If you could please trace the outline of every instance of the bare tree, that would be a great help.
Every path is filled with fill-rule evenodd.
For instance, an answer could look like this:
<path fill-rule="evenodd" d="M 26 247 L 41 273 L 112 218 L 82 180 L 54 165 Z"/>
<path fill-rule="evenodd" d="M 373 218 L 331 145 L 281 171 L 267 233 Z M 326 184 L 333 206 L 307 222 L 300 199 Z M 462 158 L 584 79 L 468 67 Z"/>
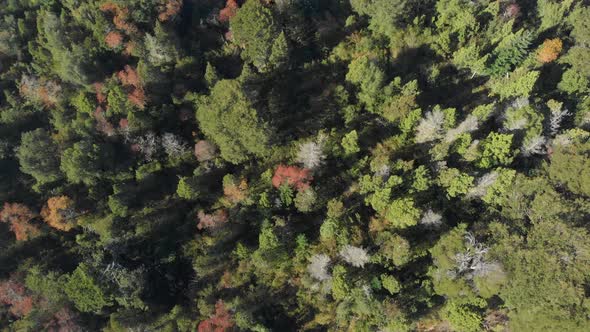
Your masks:
<path fill-rule="evenodd" d="M 439 228 L 442 223 L 442 216 L 438 213 L 436 213 L 430 209 L 425 212 L 420 221 L 420 224 L 425 226 L 429 228 Z"/>
<path fill-rule="evenodd" d="M 166 154 L 172 157 L 177 157 L 183 154 L 188 150 L 188 146 L 177 136 L 173 134 L 169 133 L 164 133 L 161 140 L 162 145 Z"/>
<path fill-rule="evenodd" d="M 345 245 L 340 251 L 340 256 L 348 263 L 355 267 L 364 267 L 365 264 L 369 262 L 369 256 L 366 250 L 362 248 L 349 245 Z"/>
<path fill-rule="evenodd" d="M 469 198 L 475 197 L 479 198 L 485 196 L 489 187 L 494 184 L 497 179 L 499 175 L 497 172 L 493 171 L 485 174 L 477 180 L 476 186 L 472 188 L 469 192 L 467 196 Z"/>
<path fill-rule="evenodd" d="M 545 137 L 539 135 L 525 140 L 521 147 L 521 151 L 523 155 L 527 157 L 535 154 L 540 155 L 546 154 L 546 145 L 547 141 Z"/>
<path fill-rule="evenodd" d="M 449 130 L 444 138 L 446 142 L 450 143 L 456 140 L 458 136 L 464 133 L 472 132 L 478 129 L 479 125 L 477 117 L 474 115 L 470 115 L 455 128 Z"/>
<path fill-rule="evenodd" d="M 330 262 L 330 258 L 324 254 L 316 254 L 310 258 L 310 263 L 307 268 L 308 273 L 315 279 L 319 281 L 329 280 L 331 277 L 328 272 L 328 266 Z"/>
<path fill-rule="evenodd" d="M 442 128 L 444 121 L 444 113 L 438 109 L 433 110 L 433 111 L 426 113 L 425 117 L 421 120 L 416 130 L 416 134 L 415 139 L 417 143 L 423 143 L 435 140 L 441 137 L 443 128 Z"/>
<path fill-rule="evenodd" d="M 159 144 L 159 139 L 154 133 L 150 132 L 145 135 L 137 138 L 135 143 L 140 151 L 144 156 L 147 161 L 151 161 L 157 152 Z"/>
<path fill-rule="evenodd" d="M 297 161 L 302 164 L 306 168 L 310 169 L 314 169 L 320 166 L 323 162 L 325 158 L 323 151 L 326 136 L 324 134 L 320 134 L 316 140 L 304 143 L 299 146 L 299 150 L 297 154 Z"/>
<path fill-rule="evenodd" d="M 465 234 L 466 250 L 463 252 L 457 253 L 454 258 L 456 262 L 456 266 L 453 274 L 458 275 L 464 275 L 467 279 L 471 279 L 476 276 L 483 276 L 493 271 L 496 271 L 502 268 L 500 264 L 496 262 L 486 260 L 486 256 L 489 251 L 489 247 L 485 246 L 477 241 L 475 237 L 470 231 Z"/>
<path fill-rule="evenodd" d="M 570 112 L 566 109 L 561 109 L 561 105 L 559 108 L 551 109 L 549 128 L 550 134 L 551 136 L 555 136 L 558 132 L 561 127 L 564 118 L 570 115 Z"/>

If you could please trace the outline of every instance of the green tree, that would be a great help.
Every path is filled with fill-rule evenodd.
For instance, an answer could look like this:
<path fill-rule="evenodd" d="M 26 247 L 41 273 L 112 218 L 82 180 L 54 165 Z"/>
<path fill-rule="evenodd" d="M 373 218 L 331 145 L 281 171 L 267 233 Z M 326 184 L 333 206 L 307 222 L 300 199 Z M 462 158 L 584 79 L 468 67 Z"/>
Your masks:
<path fill-rule="evenodd" d="M 420 210 L 415 207 L 414 200 L 406 197 L 394 200 L 389 206 L 386 211 L 385 217 L 388 222 L 392 227 L 401 229 L 416 225 L 419 219 L 420 215 Z"/>
<path fill-rule="evenodd" d="M 514 152 L 512 149 L 512 144 L 513 134 L 503 134 L 492 132 L 488 136 L 481 144 L 481 157 L 477 163 L 478 166 L 482 168 L 489 168 L 494 166 L 509 165 L 512 161 L 514 157 Z"/>
<path fill-rule="evenodd" d="M 16 155 L 20 163 L 21 171 L 34 177 L 38 184 L 43 184 L 53 182 L 60 179 L 62 175 L 59 168 L 59 155 L 57 147 L 46 130 L 40 128 L 33 131 L 23 133 L 21 136 L 21 144 L 18 149 Z"/>
<path fill-rule="evenodd" d="M 65 174 L 68 180 L 72 183 L 82 183 L 88 186 L 92 186 L 97 184 L 99 180 L 105 176 L 111 167 L 113 155 L 110 146 L 101 144 L 95 144 L 89 141 L 80 141 L 64 151 L 61 160 L 61 169 Z"/>
<path fill-rule="evenodd" d="M 358 145 L 358 135 L 355 129 L 344 136 L 342 140 L 341 144 L 344 149 L 345 153 L 348 155 L 352 155 L 359 152 L 360 150 L 359 146 Z"/>
<path fill-rule="evenodd" d="M 90 273 L 87 266 L 84 264 L 80 264 L 66 279 L 64 290 L 69 299 L 73 301 L 77 309 L 83 312 L 90 312 L 99 313 L 104 307 L 112 305 L 112 300 L 105 292 L 94 277 Z"/>
<path fill-rule="evenodd" d="M 270 64 L 269 60 L 272 54 L 274 41 L 279 37 L 280 31 L 274 15 L 270 9 L 266 7 L 259 1 L 248 1 L 238 10 L 236 15 L 230 21 L 230 27 L 235 43 L 243 49 L 242 56 L 245 60 L 251 62 L 258 68 L 262 70 L 266 70 Z"/>
<path fill-rule="evenodd" d="M 565 185 L 568 190 L 576 194 L 590 197 L 590 159 L 587 157 L 590 152 L 590 141 L 582 137 L 581 141 L 574 144 L 562 145 L 557 145 L 554 150 L 548 170 L 550 179 L 557 184 Z"/>
<path fill-rule="evenodd" d="M 268 126 L 259 117 L 256 111 L 244 93 L 239 82 L 234 80 L 221 80 L 212 88 L 210 96 L 201 98 L 197 108 L 196 117 L 203 132 L 214 142 L 219 146 L 222 157 L 231 163 L 239 163 L 247 160 L 249 156 L 262 156 L 266 154 L 268 142 Z"/>

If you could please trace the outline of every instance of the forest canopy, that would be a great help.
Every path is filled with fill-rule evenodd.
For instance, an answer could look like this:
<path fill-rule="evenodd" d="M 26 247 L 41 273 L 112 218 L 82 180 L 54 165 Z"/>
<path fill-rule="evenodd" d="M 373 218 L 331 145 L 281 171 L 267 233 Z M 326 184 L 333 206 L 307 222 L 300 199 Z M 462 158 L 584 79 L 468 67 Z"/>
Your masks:
<path fill-rule="evenodd" d="M 469 332 L 587 331 L 590 321 L 590 2 L 581 0 L 0 0 L 0 331 L 176 331 L 180 332 L 281 331 L 446 331 Z"/>

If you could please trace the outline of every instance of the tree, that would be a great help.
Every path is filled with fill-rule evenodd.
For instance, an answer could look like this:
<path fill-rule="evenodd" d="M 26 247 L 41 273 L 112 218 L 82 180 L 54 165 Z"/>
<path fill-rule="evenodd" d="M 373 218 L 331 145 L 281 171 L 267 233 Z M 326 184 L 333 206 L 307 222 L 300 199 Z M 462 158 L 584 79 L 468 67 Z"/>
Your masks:
<path fill-rule="evenodd" d="M 198 332 L 223 332 L 228 331 L 233 328 L 235 324 L 230 314 L 222 300 L 218 300 L 215 306 L 215 312 L 208 319 L 204 320 L 199 323 L 197 328 Z"/>
<path fill-rule="evenodd" d="M 481 157 L 478 162 L 478 166 L 482 168 L 489 168 L 494 166 L 509 165 L 512 161 L 514 157 L 514 154 L 511 147 L 513 136 L 512 134 L 503 134 L 492 132 L 488 136 L 481 144 L 481 151 L 482 149 Z"/>
<path fill-rule="evenodd" d="M 346 262 L 355 267 L 359 267 L 363 268 L 365 264 L 369 262 L 370 258 L 366 250 L 362 248 L 349 245 L 345 245 L 339 252 L 340 255 Z"/>
<path fill-rule="evenodd" d="M 228 222 L 228 213 L 224 210 L 218 210 L 211 214 L 207 214 L 202 210 L 198 212 L 198 216 L 199 222 L 197 226 L 198 229 L 214 229 L 219 227 Z"/>
<path fill-rule="evenodd" d="M 64 290 L 68 297 L 75 305 L 77 309 L 83 312 L 92 312 L 97 313 L 105 307 L 112 305 L 112 300 L 109 295 L 106 294 L 104 289 L 100 286 L 95 277 L 90 274 L 88 265 L 80 264 L 66 279 Z"/>
<path fill-rule="evenodd" d="M 194 149 L 194 154 L 198 161 L 201 162 L 205 162 L 215 158 L 217 151 L 216 147 L 211 143 L 205 140 L 200 140 L 195 144 Z"/>
<path fill-rule="evenodd" d="M 17 281 L 14 276 L 7 280 L 0 281 L 0 303 L 10 306 L 9 312 L 16 317 L 20 317 L 28 315 L 34 308 L 34 303 L 33 298 L 26 289 L 23 284 Z"/>
<path fill-rule="evenodd" d="M 590 149 L 590 142 L 583 138 L 580 142 L 575 142 L 574 144 L 562 145 L 558 145 L 554 147 L 550 164 L 548 168 L 548 173 L 551 180 L 558 184 L 564 185 L 567 189 L 576 194 L 590 197 L 590 160 L 586 157 Z"/>
<path fill-rule="evenodd" d="M 14 233 L 17 241 L 25 241 L 37 236 L 41 233 L 38 228 L 29 222 L 35 217 L 35 214 L 25 205 L 17 203 L 9 203 L 5 202 L 3 208 L 0 212 L 0 221 L 10 223 L 10 228 Z"/>
<path fill-rule="evenodd" d="M 112 160 L 112 152 L 109 146 L 105 145 L 94 144 L 89 141 L 81 141 L 76 143 L 71 147 L 65 150 L 62 156 L 61 167 L 67 178 L 72 183 L 82 183 L 88 186 L 95 186 L 101 178 L 106 174 L 110 167 Z"/>
<path fill-rule="evenodd" d="M 587 279 L 590 271 L 587 260 L 577 254 L 590 248 L 586 231 L 558 220 L 548 220 L 535 224 L 525 237 L 508 236 L 506 230 L 499 229 L 503 235 L 498 238 L 498 257 L 502 258 L 509 274 L 508 282 L 499 294 L 509 308 L 510 328 L 514 330 L 529 329 L 540 330 L 581 331 L 589 323 L 588 310 L 583 304 L 586 297 L 583 280 Z"/>
<path fill-rule="evenodd" d="M 75 220 L 76 214 L 73 200 L 66 196 L 56 196 L 48 199 L 46 204 L 41 211 L 41 215 L 47 224 L 56 229 L 64 231 L 68 231 L 77 225 Z"/>
<path fill-rule="evenodd" d="M 236 15 L 239 8 L 238 4 L 237 4 L 236 0 L 227 0 L 226 2 L 226 6 L 219 11 L 219 13 L 218 18 L 220 22 L 224 23 L 228 22 Z"/>
<path fill-rule="evenodd" d="M 490 81 L 490 86 L 491 94 L 500 96 L 498 97 L 503 100 L 513 97 L 529 97 L 540 75 L 539 71 L 529 71 L 525 68 L 519 67 L 507 76 L 504 76 L 500 78 L 496 78 Z"/>
<path fill-rule="evenodd" d="M 272 183 L 275 188 L 278 188 L 285 184 L 295 188 L 300 191 L 303 191 L 309 188 L 312 177 L 308 169 L 302 169 L 296 166 L 291 166 L 279 165 L 276 169 L 274 174 L 272 178 Z"/>
<path fill-rule="evenodd" d="M 420 216 L 420 210 L 415 207 L 414 200 L 407 197 L 394 200 L 388 207 L 385 213 L 385 217 L 387 221 L 392 227 L 401 229 L 413 226 L 417 224 L 419 220 Z"/>
<path fill-rule="evenodd" d="M 17 151 L 16 155 L 20 163 L 21 171 L 34 177 L 38 184 L 42 184 L 54 182 L 61 179 L 62 175 L 59 168 L 59 155 L 57 147 L 48 133 L 44 129 L 40 128 L 33 131 L 23 133 L 21 137 L 21 144 Z"/>
<path fill-rule="evenodd" d="M 328 266 L 330 262 L 330 258 L 324 254 L 317 254 L 310 257 L 310 262 L 307 268 L 308 273 L 315 279 L 319 281 L 323 281 L 327 280 L 331 278 L 330 274 L 328 272 Z"/>
<path fill-rule="evenodd" d="M 562 49 L 562 41 L 558 38 L 553 39 L 546 39 L 539 50 L 537 56 L 537 61 L 544 63 L 549 63 L 557 59 Z"/>
<path fill-rule="evenodd" d="M 344 150 L 347 155 L 351 155 L 359 152 L 360 150 L 359 146 L 358 145 L 358 135 L 355 129 L 344 136 L 342 140 L 341 144 L 344 149 Z"/>
<path fill-rule="evenodd" d="M 242 57 L 247 61 L 252 63 L 261 70 L 266 70 L 270 64 L 269 60 L 271 56 L 274 42 L 279 36 L 280 30 L 273 14 L 271 10 L 263 5 L 260 1 L 246 1 L 244 5 L 237 10 L 237 14 L 230 20 L 230 27 L 234 42 L 242 48 Z"/>
<path fill-rule="evenodd" d="M 320 134 L 315 141 L 311 141 L 303 143 L 299 145 L 299 149 L 297 153 L 296 160 L 303 165 L 306 169 L 314 169 L 318 167 L 324 162 L 325 156 L 323 150 L 326 136 Z"/>
<path fill-rule="evenodd" d="M 439 184 L 446 189 L 448 197 L 454 198 L 468 193 L 473 183 L 474 178 L 466 174 L 455 168 L 446 168 L 440 172 L 438 179 Z"/>
<path fill-rule="evenodd" d="M 213 88 L 210 95 L 202 99 L 197 108 L 196 116 L 201 129 L 220 149 L 222 158 L 233 163 L 239 163 L 245 161 L 251 156 L 262 156 L 267 152 L 268 136 L 268 125 L 259 119 L 257 112 L 245 95 L 239 82 L 235 80 L 220 80 Z"/>

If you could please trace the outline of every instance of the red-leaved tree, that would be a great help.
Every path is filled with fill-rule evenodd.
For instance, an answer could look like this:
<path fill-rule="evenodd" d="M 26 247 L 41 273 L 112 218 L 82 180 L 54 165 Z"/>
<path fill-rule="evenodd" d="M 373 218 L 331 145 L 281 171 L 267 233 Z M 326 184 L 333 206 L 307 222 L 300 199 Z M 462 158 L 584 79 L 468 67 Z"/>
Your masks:
<path fill-rule="evenodd" d="M 203 210 L 199 211 L 197 216 L 199 220 L 197 227 L 199 229 L 214 229 L 224 224 L 228 221 L 228 213 L 224 210 L 218 210 L 211 214 L 206 214 Z"/>
<path fill-rule="evenodd" d="M 223 332 L 230 331 L 234 326 L 231 315 L 225 307 L 223 300 L 218 300 L 215 306 L 215 312 L 210 318 L 200 322 L 198 326 L 198 332 Z"/>
<path fill-rule="evenodd" d="M 226 5 L 223 9 L 220 10 L 218 18 L 220 22 L 224 23 L 229 21 L 231 18 L 235 16 L 239 7 L 236 1 L 237 0 L 227 0 Z"/>
<path fill-rule="evenodd" d="M 38 236 L 40 233 L 39 229 L 29 222 L 36 216 L 26 205 L 16 203 L 5 203 L 1 212 L 0 213 L 0 222 L 7 222 L 10 224 L 10 228 L 14 233 L 17 241 L 23 241 Z"/>
<path fill-rule="evenodd" d="M 26 289 L 23 284 L 17 281 L 12 278 L 8 280 L 0 282 L 0 303 L 10 306 L 9 310 L 11 314 L 15 316 L 20 317 L 27 315 L 33 308 L 33 298 L 27 294 Z"/>
<path fill-rule="evenodd" d="M 304 168 L 300 168 L 296 166 L 291 166 L 279 165 L 275 171 L 274 175 L 272 179 L 272 183 L 275 188 L 279 188 L 281 185 L 286 184 L 295 188 L 300 191 L 303 191 L 309 188 L 311 180 L 313 179 L 310 173 L 310 170 Z"/>
<path fill-rule="evenodd" d="M 163 22 L 167 21 L 171 18 L 175 16 L 179 13 L 181 9 L 183 4 L 183 0 L 168 0 L 163 9 L 158 15 L 158 19 Z"/>

